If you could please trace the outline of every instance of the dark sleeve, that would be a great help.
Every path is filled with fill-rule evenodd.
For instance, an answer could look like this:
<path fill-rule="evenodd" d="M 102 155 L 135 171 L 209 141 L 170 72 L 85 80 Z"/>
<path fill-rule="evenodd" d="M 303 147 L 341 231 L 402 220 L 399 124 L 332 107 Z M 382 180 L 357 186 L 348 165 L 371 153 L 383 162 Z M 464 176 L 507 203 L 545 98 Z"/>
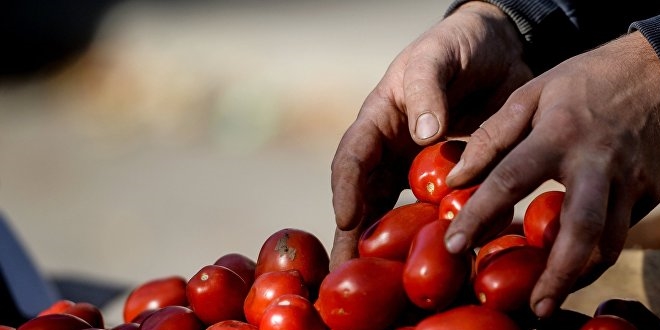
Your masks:
<path fill-rule="evenodd" d="M 499 7 L 512 19 L 524 39 L 526 60 L 536 74 L 543 72 L 564 60 L 627 33 L 632 23 L 653 16 L 660 14 L 660 1 L 638 0 L 615 1 L 611 0 L 484 0 Z M 471 0 L 458 0 L 451 4 L 446 13 L 448 15 L 459 6 Z"/>
<path fill-rule="evenodd" d="M 656 54 L 660 57 L 660 15 L 645 20 L 637 21 L 632 23 L 629 28 L 629 32 L 639 30 L 642 34 L 649 42 L 652 46 Z"/>

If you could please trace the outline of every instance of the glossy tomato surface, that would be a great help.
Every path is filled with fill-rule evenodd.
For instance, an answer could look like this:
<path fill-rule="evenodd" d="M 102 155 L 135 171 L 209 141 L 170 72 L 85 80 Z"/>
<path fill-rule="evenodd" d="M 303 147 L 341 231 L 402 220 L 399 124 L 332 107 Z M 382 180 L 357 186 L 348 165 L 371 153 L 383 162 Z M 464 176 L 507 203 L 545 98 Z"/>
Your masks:
<path fill-rule="evenodd" d="M 138 330 L 140 326 L 140 324 L 136 323 L 124 323 L 111 328 L 111 330 Z"/>
<path fill-rule="evenodd" d="M 446 310 L 425 319 L 418 324 L 415 330 L 521 330 L 513 320 L 504 313 L 495 310 L 480 306 L 472 305 L 465 305 Z"/>
<path fill-rule="evenodd" d="M 67 314 L 46 314 L 48 315 L 39 316 L 27 321 L 17 328 L 19 330 L 80 330 L 92 328 L 91 325 L 78 317 Z"/>
<path fill-rule="evenodd" d="M 479 272 L 484 260 L 491 256 L 495 253 L 514 247 L 518 247 L 528 245 L 526 237 L 516 234 L 506 234 L 497 237 L 482 246 L 477 253 L 475 262 L 475 266 L 476 272 Z"/>
<path fill-rule="evenodd" d="M 449 172 L 459 160 L 462 153 L 465 148 L 465 142 L 457 140 L 449 140 L 425 147 L 416 155 L 411 164 L 408 174 L 408 179 L 410 187 L 414 195 L 418 200 L 437 204 L 452 190 L 446 185 L 446 177 Z"/>
<path fill-rule="evenodd" d="M 250 258 L 242 254 L 238 253 L 231 253 L 222 256 L 216 260 L 215 265 L 227 267 L 235 272 L 245 281 L 248 286 L 251 286 L 254 281 L 255 277 L 256 262 Z"/>
<path fill-rule="evenodd" d="M 153 310 L 172 305 L 184 306 L 188 304 L 185 287 L 187 282 L 183 277 L 177 276 L 169 276 L 150 280 L 140 285 L 131 291 L 124 304 L 123 314 L 124 322 L 128 323 L 133 321 L 138 315 L 148 310 Z"/>
<path fill-rule="evenodd" d="M 104 328 L 104 320 L 103 315 L 100 309 L 96 306 L 90 303 L 86 302 L 77 302 L 65 309 L 64 309 L 63 313 L 73 315 L 78 317 L 82 319 L 88 323 L 93 327 L 98 328 Z"/>
<path fill-rule="evenodd" d="M 439 218 L 451 220 L 455 218 L 458 213 L 463 207 L 471 197 L 478 188 L 478 185 L 466 188 L 454 190 L 449 192 L 445 197 L 443 197 L 439 204 Z"/>
<path fill-rule="evenodd" d="M 201 268 L 188 282 L 186 287 L 187 297 L 191 308 L 200 320 L 207 325 L 210 325 L 225 320 L 243 320 L 243 302 L 247 295 L 249 288 L 242 278 L 235 272 L 223 266 L 212 265 L 208 265 Z"/>
<path fill-rule="evenodd" d="M 248 323 L 259 326 L 262 317 L 267 307 L 280 296 L 288 294 L 294 294 L 305 298 L 309 298 L 309 292 L 299 271 L 294 269 L 283 271 L 274 271 L 263 274 L 257 278 L 248 293 L 243 305 L 243 312 Z"/>
<path fill-rule="evenodd" d="M 360 257 L 377 257 L 401 261 L 405 261 L 409 252 L 411 242 L 421 227 L 437 219 L 438 213 L 438 208 L 436 204 L 422 202 L 418 202 L 400 206 L 391 210 L 373 224 L 362 234 L 358 243 L 358 249 Z"/>
<path fill-rule="evenodd" d="M 329 256 L 322 243 L 316 236 L 309 232 L 303 230 L 292 228 L 287 228 L 278 231 L 269 236 L 262 246 L 259 253 L 256 264 L 255 279 L 266 272 L 295 269 L 300 272 L 307 286 L 310 290 L 315 291 L 329 271 Z"/>
<path fill-rule="evenodd" d="M 417 234 L 412 243 L 410 251 L 403 273 L 403 283 L 406 294 L 414 304 L 424 309 L 435 310 L 443 309 L 453 302 L 458 296 L 463 285 L 470 276 L 471 268 L 471 258 L 467 253 L 461 254 L 452 254 L 448 252 L 442 240 L 451 222 L 450 220 L 438 219 L 424 226 Z"/>
<path fill-rule="evenodd" d="M 245 322 L 234 320 L 225 320 L 209 326 L 206 330 L 257 330 L 258 327 Z"/>
<path fill-rule="evenodd" d="M 561 208 L 565 193 L 561 191 L 546 191 L 535 197 L 530 203 L 525 211 L 523 222 L 523 227 L 524 233 L 530 245 L 547 248 L 551 247 L 558 233 L 560 225 L 560 218 Z"/>
<path fill-rule="evenodd" d="M 297 295 L 288 294 L 279 297 L 270 304 L 265 311 L 259 326 L 259 330 L 328 330 L 317 311 L 309 300 L 301 296 Z"/>
<path fill-rule="evenodd" d="M 67 299 L 61 299 L 56 301 L 47 308 L 40 312 L 37 316 L 39 316 L 51 314 L 57 314 L 62 313 L 68 308 L 74 305 L 76 303 L 72 301 Z"/>
<path fill-rule="evenodd" d="M 531 246 L 522 246 L 508 249 L 494 255 L 482 269 L 478 272 L 474 282 L 475 293 L 482 305 L 489 308 L 505 312 L 517 311 L 528 308 L 532 291 L 538 279 L 544 270 L 547 262 L 547 252 L 543 249 Z"/>
<path fill-rule="evenodd" d="M 319 312 L 325 324 L 334 330 L 376 330 L 387 329 L 399 316 L 406 306 L 407 302 L 402 283 L 403 263 L 382 258 L 367 257 L 352 259 L 340 265 L 329 274 L 321 284 L 318 298 L 315 303 L 315 307 Z"/>
<path fill-rule="evenodd" d="M 600 315 L 594 317 L 583 325 L 579 330 L 639 330 L 633 325 L 624 319 L 617 316 L 611 315 Z"/>
<path fill-rule="evenodd" d="M 156 311 L 147 318 L 140 326 L 140 330 L 201 330 L 205 328 L 201 321 L 196 316 L 191 309 L 181 306 L 167 306 Z"/>

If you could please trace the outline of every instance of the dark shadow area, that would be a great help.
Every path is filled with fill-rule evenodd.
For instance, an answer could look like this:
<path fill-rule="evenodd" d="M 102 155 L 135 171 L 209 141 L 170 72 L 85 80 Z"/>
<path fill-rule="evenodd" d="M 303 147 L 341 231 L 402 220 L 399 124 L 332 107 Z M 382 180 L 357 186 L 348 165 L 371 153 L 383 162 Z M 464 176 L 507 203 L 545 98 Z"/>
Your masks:
<path fill-rule="evenodd" d="M 101 309 L 114 299 L 122 294 L 129 289 L 129 285 L 124 285 L 117 283 L 111 283 L 107 281 L 102 281 L 83 276 L 69 275 L 58 275 L 50 278 L 51 282 L 57 290 L 62 298 L 77 302 L 87 302 L 93 304 Z"/>

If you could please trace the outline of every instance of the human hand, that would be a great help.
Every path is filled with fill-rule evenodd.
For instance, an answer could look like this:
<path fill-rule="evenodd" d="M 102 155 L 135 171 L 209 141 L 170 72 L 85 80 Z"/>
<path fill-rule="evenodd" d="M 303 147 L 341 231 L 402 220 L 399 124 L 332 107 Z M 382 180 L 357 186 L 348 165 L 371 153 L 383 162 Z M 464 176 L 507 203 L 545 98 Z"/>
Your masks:
<path fill-rule="evenodd" d="M 411 161 L 422 146 L 436 142 L 449 135 L 463 135 L 471 131 L 504 103 L 510 93 L 532 77 L 531 69 L 522 61 L 522 43 L 515 27 L 497 7 L 483 2 L 471 2 L 462 6 L 451 15 L 434 26 L 401 52 L 390 66 L 382 79 L 366 99 L 355 122 L 346 131 L 337 149 L 332 165 L 333 205 L 336 217 L 337 229 L 331 256 L 331 268 L 357 255 L 357 240 L 364 229 L 393 207 L 403 189 L 408 185 L 406 175 Z"/>
<path fill-rule="evenodd" d="M 446 245 L 450 251 L 460 251 L 484 239 L 488 228 L 493 226 L 497 215 L 512 206 L 548 179 L 554 179 L 564 184 L 566 193 L 560 218 L 560 231 L 552 247 L 546 269 L 535 286 L 530 304 L 539 317 L 549 316 L 573 290 L 591 283 L 616 261 L 623 247 L 629 227 L 649 212 L 660 200 L 660 150 L 657 145 L 660 138 L 660 61 L 649 44 L 638 31 L 570 59 L 532 80 L 514 92 L 501 109 L 472 134 L 461 160 L 446 180 L 450 186 L 462 186 L 486 175 L 479 188 L 460 212 L 447 232 Z"/>

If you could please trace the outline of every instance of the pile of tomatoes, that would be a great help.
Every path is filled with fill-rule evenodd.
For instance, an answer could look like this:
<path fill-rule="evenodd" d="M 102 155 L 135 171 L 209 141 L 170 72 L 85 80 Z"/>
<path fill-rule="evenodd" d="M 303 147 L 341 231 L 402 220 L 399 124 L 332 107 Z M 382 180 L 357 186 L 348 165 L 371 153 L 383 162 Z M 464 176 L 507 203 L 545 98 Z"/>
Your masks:
<path fill-rule="evenodd" d="M 559 231 L 559 215 L 564 195 L 562 191 L 547 191 L 533 199 L 526 210 L 521 228 L 493 228 L 493 238 L 476 249 L 462 254 L 449 254 L 442 241 L 449 224 L 478 187 L 455 190 L 446 187 L 445 177 L 458 160 L 464 148 L 464 142 L 453 140 L 426 147 L 415 158 L 409 171 L 409 184 L 418 201 L 394 208 L 365 230 L 358 242 L 359 257 L 348 261 L 329 272 L 329 258 L 325 248 L 315 235 L 300 229 L 287 228 L 275 232 L 264 241 L 256 260 L 237 253 L 224 254 L 213 263 L 202 267 L 189 279 L 178 276 L 167 276 L 150 280 L 134 288 L 124 302 L 123 323 L 112 327 L 106 325 L 100 310 L 90 303 L 61 300 L 20 326 L 16 330 L 68 330 L 101 329 L 124 330 L 226 330 L 230 329 L 293 330 L 483 330 L 567 329 L 584 330 L 631 330 L 660 329 L 660 319 L 639 302 L 615 299 L 603 302 L 592 316 L 561 309 L 548 319 L 538 320 L 528 308 L 531 291 L 545 267 L 549 248 Z M 0 330 L 15 329 L 0 325 Z"/>

